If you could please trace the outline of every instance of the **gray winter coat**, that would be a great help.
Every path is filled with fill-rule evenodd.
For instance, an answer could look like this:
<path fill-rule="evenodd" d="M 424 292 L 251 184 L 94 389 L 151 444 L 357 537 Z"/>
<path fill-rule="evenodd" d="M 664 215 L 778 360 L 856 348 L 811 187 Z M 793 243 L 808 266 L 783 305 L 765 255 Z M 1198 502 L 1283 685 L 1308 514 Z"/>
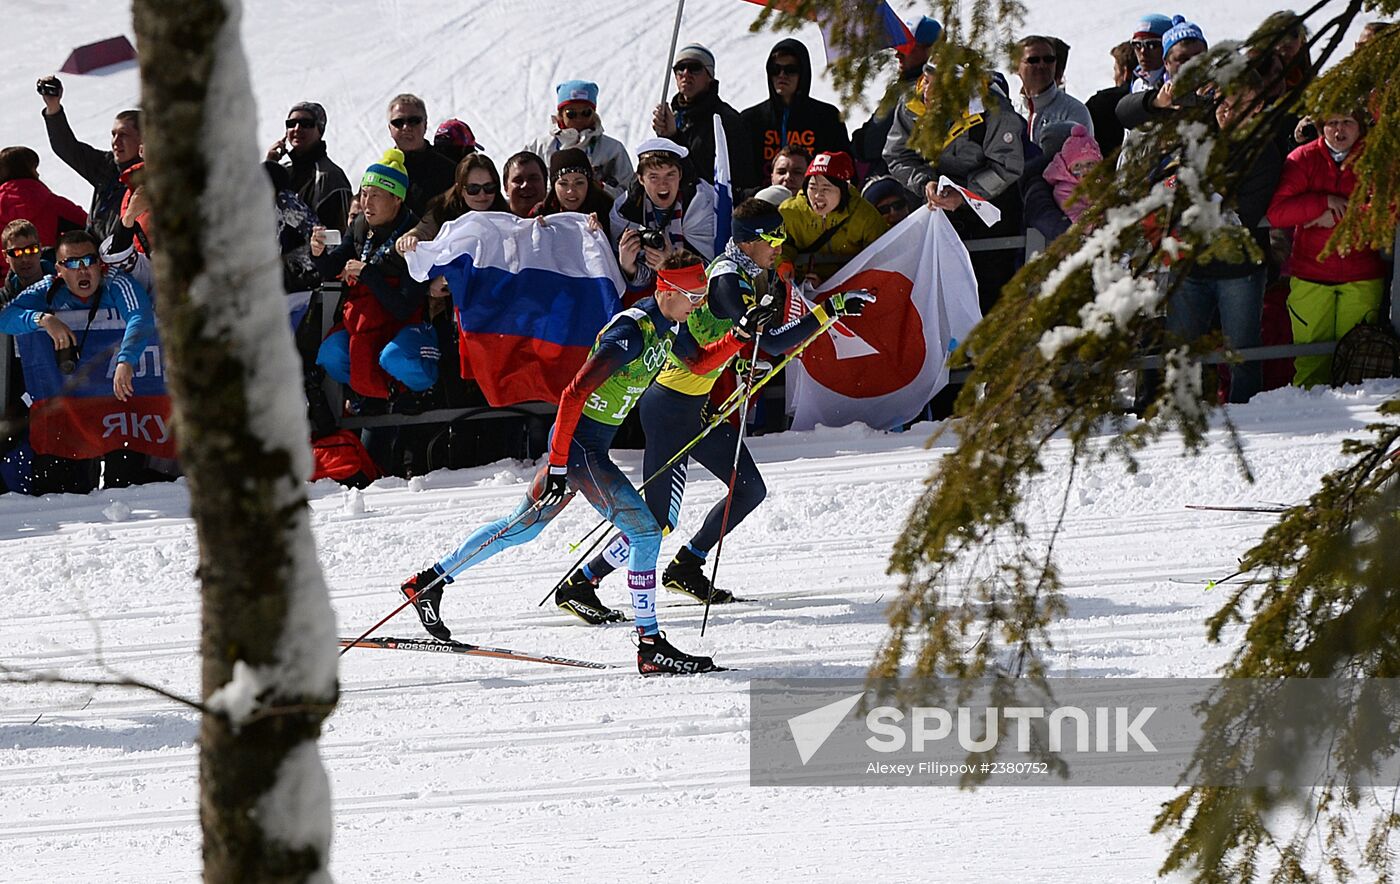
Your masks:
<path fill-rule="evenodd" d="M 1046 127 L 1054 123 L 1064 121 L 1084 125 L 1090 135 L 1095 134 L 1092 116 L 1085 105 L 1077 99 L 1060 90 L 1057 85 L 1052 84 L 1045 92 L 1033 97 L 1025 98 L 1026 109 L 1030 123 L 1030 138 L 1039 147 Z"/>
<path fill-rule="evenodd" d="M 900 105 L 896 110 L 884 151 L 884 157 L 892 176 L 922 198 L 926 184 L 944 175 L 978 195 L 993 199 L 1017 185 L 1023 171 L 1025 162 L 1022 138 L 1027 123 L 1011 108 L 1010 100 L 997 90 L 993 92 L 999 103 L 983 110 L 977 123 L 951 141 L 933 163 L 909 145 L 909 137 L 917 118 L 908 101 Z"/>

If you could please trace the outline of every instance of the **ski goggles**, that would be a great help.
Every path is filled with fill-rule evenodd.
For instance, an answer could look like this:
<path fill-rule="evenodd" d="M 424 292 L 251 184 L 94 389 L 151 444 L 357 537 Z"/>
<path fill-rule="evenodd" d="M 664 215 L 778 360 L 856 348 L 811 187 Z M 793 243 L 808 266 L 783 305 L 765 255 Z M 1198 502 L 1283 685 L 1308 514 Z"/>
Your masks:
<path fill-rule="evenodd" d="M 94 254 L 90 254 L 77 257 L 69 258 L 63 260 L 58 263 L 65 268 L 75 270 L 89 267 L 97 263 L 99 259 L 98 255 Z"/>

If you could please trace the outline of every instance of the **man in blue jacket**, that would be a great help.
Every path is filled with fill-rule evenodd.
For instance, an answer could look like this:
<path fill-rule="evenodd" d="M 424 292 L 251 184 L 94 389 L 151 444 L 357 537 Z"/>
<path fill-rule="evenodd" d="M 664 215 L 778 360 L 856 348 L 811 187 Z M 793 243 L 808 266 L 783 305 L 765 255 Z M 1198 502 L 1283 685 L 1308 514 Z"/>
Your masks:
<path fill-rule="evenodd" d="M 50 335 L 56 350 L 75 347 L 81 353 L 90 326 L 99 309 L 115 309 L 126 325 L 113 380 L 113 392 L 118 400 L 125 401 L 133 395 L 134 370 L 148 338 L 155 329 L 154 313 L 149 296 L 141 285 L 125 273 L 117 272 L 105 277 L 97 240 L 88 231 L 69 231 L 60 237 L 57 249 L 56 277 L 46 277 L 22 292 L 0 312 L 0 333 L 15 335 L 41 330 Z M 55 315 L 59 311 L 86 311 L 88 326 L 76 331 Z"/>

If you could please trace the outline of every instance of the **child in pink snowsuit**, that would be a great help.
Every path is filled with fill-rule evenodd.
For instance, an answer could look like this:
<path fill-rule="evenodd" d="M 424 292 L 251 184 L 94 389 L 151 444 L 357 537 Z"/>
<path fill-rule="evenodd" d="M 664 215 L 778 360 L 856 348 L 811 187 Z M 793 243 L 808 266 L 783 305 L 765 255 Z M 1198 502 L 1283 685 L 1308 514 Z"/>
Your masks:
<path fill-rule="evenodd" d="M 1071 222 L 1075 222 L 1089 206 L 1088 202 L 1082 199 L 1071 204 L 1070 197 L 1084 175 L 1103 159 L 1097 142 L 1084 126 L 1076 124 L 1059 152 L 1046 167 L 1043 176 L 1052 187 L 1056 201 Z"/>

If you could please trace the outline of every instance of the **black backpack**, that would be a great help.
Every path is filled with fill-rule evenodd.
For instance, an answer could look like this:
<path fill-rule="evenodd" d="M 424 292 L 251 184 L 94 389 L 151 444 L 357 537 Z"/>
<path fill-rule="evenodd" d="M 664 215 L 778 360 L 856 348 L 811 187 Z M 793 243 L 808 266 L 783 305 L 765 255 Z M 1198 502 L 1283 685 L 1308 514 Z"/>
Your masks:
<path fill-rule="evenodd" d="M 1347 332 L 1338 342 L 1333 357 L 1331 376 L 1331 386 L 1336 387 L 1348 384 L 1358 384 L 1367 379 L 1400 377 L 1400 340 L 1389 326 L 1360 323 Z"/>

